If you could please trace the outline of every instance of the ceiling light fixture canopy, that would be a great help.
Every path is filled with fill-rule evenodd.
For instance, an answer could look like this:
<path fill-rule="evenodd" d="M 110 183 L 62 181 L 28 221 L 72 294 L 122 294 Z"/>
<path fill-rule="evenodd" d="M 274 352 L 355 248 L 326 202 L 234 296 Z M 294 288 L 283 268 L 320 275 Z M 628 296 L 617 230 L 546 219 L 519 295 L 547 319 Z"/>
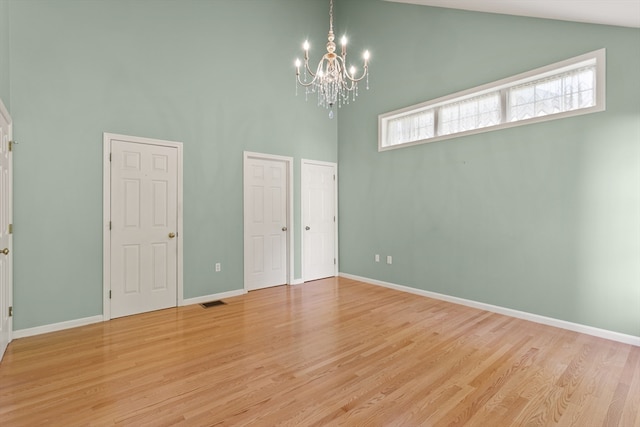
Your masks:
<path fill-rule="evenodd" d="M 330 22 L 330 27 L 328 35 L 327 52 L 320 60 L 315 72 L 309 67 L 309 42 L 305 41 L 303 45 L 304 55 L 304 78 L 300 77 L 300 68 L 302 64 L 299 58 L 295 60 L 296 72 L 296 96 L 298 85 L 305 87 L 305 97 L 310 93 L 317 93 L 319 106 L 329 109 L 329 117 L 333 118 L 333 105 L 341 106 L 355 100 L 358 95 L 358 82 L 366 78 L 366 89 L 369 90 L 368 73 L 369 50 L 364 52 L 364 64 L 362 72 L 358 77 L 356 68 L 352 65 L 347 71 L 347 54 L 346 50 L 347 40 L 345 35 L 341 40 L 341 55 L 335 53 L 336 47 L 333 29 L 333 0 L 330 0 L 329 14 Z"/>

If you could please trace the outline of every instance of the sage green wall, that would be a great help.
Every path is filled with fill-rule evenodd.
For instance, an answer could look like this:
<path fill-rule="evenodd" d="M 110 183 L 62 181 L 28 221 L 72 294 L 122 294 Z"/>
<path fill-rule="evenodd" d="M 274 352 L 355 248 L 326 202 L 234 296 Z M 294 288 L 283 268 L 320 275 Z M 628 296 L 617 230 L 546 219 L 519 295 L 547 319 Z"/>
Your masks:
<path fill-rule="evenodd" d="M 8 0 L 0 0 L 0 98 L 8 110 L 10 107 L 10 84 L 9 80 L 10 58 L 9 51 L 10 41 L 10 33 L 9 4 Z"/>
<path fill-rule="evenodd" d="M 347 0 L 337 12 L 350 32 L 369 44 L 371 51 L 371 89 L 341 113 L 338 131 L 339 150 L 340 268 L 343 272 L 633 335 L 640 336 L 640 78 L 640 29 L 634 29 L 487 14 L 374 1 Z M 607 48 L 607 112 L 491 132 L 381 153 L 377 152 L 377 114 L 460 91 L 598 49 Z M 393 256 L 393 265 L 373 262 L 375 253 Z"/>
<path fill-rule="evenodd" d="M 113 1 L 109 0 L 20 0 L 11 2 L 11 103 L 15 137 L 20 141 L 14 156 L 15 176 L 14 305 L 16 330 L 102 314 L 102 139 L 103 131 L 184 142 L 184 298 L 202 296 L 243 288 L 242 153 L 246 150 L 294 157 L 295 179 L 294 203 L 299 200 L 300 158 L 337 161 L 337 125 L 311 102 L 305 103 L 303 96 L 295 97 L 293 62 L 305 37 L 323 36 L 328 25 L 325 2 L 310 0 L 164 0 Z M 295 278 L 300 277 L 300 212 L 295 208 Z M 222 272 L 214 273 L 214 262 L 222 263 Z"/>
<path fill-rule="evenodd" d="M 0 95 L 11 110 L 18 145 L 15 154 L 14 326 L 16 330 L 101 314 L 102 273 L 102 131 L 182 141 L 185 145 L 185 298 L 242 288 L 242 150 L 250 150 L 295 157 L 295 198 L 299 196 L 299 158 L 340 161 L 340 268 L 345 272 L 640 336 L 640 83 L 640 30 L 493 15 L 372 1 L 345 0 L 337 4 L 336 29 L 347 29 L 354 44 L 372 49 L 371 89 L 340 113 L 339 128 L 313 105 L 295 97 L 291 65 L 305 36 L 316 46 L 323 45 L 327 24 L 325 2 L 312 0 L 118 1 L 0 0 L 0 22 L 11 21 L 0 30 Z M 378 114 L 495 80 L 603 47 L 607 48 L 607 112 L 516 128 L 382 153 L 376 152 Z M 374 253 L 394 255 L 394 265 L 373 263 Z M 295 270 L 300 275 L 300 235 L 296 233 Z M 295 230 L 300 230 L 299 207 L 295 209 Z M 222 273 L 212 272 L 215 261 L 223 264 Z"/>

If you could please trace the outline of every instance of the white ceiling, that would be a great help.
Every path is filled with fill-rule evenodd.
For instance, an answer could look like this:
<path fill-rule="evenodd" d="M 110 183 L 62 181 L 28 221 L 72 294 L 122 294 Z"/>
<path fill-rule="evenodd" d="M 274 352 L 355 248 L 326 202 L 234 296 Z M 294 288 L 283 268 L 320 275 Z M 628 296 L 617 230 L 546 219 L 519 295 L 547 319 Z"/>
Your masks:
<path fill-rule="evenodd" d="M 640 0 L 386 0 L 395 2 L 416 4 L 474 11 L 523 16 L 610 25 L 640 28 Z"/>

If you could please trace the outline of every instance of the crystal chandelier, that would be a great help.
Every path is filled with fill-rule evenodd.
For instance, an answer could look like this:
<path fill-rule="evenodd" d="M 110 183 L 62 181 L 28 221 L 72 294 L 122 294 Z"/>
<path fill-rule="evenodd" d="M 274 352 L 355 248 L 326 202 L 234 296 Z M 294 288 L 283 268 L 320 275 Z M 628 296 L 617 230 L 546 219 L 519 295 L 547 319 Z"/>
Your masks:
<path fill-rule="evenodd" d="M 358 93 L 358 83 L 366 77 L 366 89 L 369 90 L 368 77 L 368 68 L 369 52 L 365 50 L 363 71 L 360 76 L 356 76 L 357 69 L 352 66 L 347 71 L 346 62 L 346 48 L 347 40 L 344 35 L 341 40 L 341 55 L 335 54 L 336 46 L 334 42 L 335 37 L 333 31 L 333 0 L 330 0 L 329 16 L 330 20 L 330 27 L 328 35 L 327 52 L 321 59 L 314 73 L 309 66 L 309 42 L 305 41 L 303 45 L 304 53 L 304 76 L 301 80 L 300 72 L 301 62 L 298 58 L 295 62 L 296 70 L 296 96 L 298 85 L 305 87 L 305 97 L 310 93 L 317 93 L 319 106 L 329 109 L 329 117 L 333 118 L 333 105 L 341 106 L 355 100 Z"/>

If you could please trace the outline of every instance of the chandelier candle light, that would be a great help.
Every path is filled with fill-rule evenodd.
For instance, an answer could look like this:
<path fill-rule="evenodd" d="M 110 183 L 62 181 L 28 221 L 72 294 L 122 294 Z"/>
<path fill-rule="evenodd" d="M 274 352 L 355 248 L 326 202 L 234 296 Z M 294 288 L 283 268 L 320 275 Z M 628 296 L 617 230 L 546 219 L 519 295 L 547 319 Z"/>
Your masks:
<path fill-rule="evenodd" d="M 295 60 L 296 71 L 296 96 L 298 85 L 305 87 L 305 96 L 315 92 L 318 96 L 318 106 L 329 108 L 329 117 L 334 118 L 333 108 L 334 104 L 341 106 L 355 100 L 358 93 L 358 82 L 366 78 L 366 89 L 369 90 L 368 77 L 368 69 L 369 51 L 364 51 L 364 65 L 362 74 L 356 78 L 356 68 L 352 66 L 347 71 L 346 62 L 346 48 L 347 40 L 344 35 L 341 40 L 341 55 L 335 54 L 336 46 L 334 42 L 335 37 L 333 31 L 333 0 L 330 0 L 329 16 L 330 20 L 330 27 L 328 35 L 327 52 L 321 59 L 314 74 L 309 65 L 309 42 L 305 41 L 303 45 L 304 53 L 304 79 L 300 78 L 300 68 L 302 64 L 299 58 Z"/>

